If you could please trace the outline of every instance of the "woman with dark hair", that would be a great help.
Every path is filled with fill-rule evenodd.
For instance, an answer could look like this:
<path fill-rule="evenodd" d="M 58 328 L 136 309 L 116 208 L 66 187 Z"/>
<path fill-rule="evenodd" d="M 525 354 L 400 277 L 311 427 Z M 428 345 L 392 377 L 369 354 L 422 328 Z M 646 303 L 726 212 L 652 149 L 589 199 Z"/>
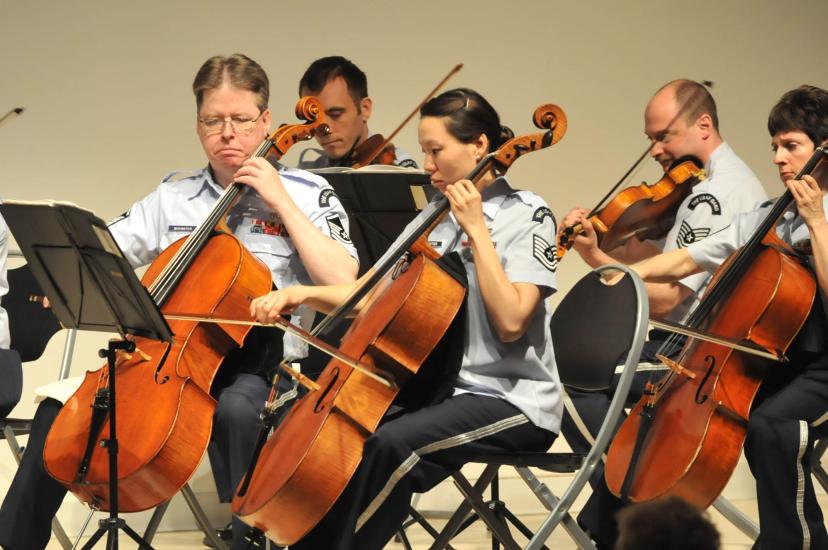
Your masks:
<path fill-rule="evenodd" d="M 755 547 L 778 549 L 787 548 L 828 548 L 828 538 L 810 473 L 814 440 L 828 437 L 828 352 L 826 345 L 828 330 L 825 317 L 828 292 L 828 166 L 825 159 L 813 172 L 799 180 L 795 178 L 816 150 L 828 137 L 828 91 L 812 86 L 803 86 L 785 93 L 770 113 L 768 125 L 780 178 L 792 194 L 795 204 L 779 219 L 776 234 L 794 249 L 798 258 L 812 271 L 817 283 L 816 297 L 810 315 L 788 352 L 789 362 L 770 370 L 754 402 L 748 422 L 745 454 L 756 481 L 761 534 Z M 704 270 L 713 271 L 731 254 L 748 240 L 774 204 L 769 200 L 757 210 L 741 215 L 727 230 L 681 249 L 650 258 L 633 266 L 645 281 L 666 281 Z"/>
<path fill-rule="evenodd" d="M 303 548 L 375 549 L 383 547 L 404 521 L 412 493 L 427 491 L 461 467 L 472 453 L 517 450 L 546 450 L 558 434 L 562 409 L 561 392 L 549 335 L 549 309 L 544 300 L 556 290 L 555 265 L 543 252 L 551 249 L 556 229 L 551 211 L 540 197 L 531 192 L 514 190 L 506 179 L 488 171 L 475 185 L 465 177 L 485 155 L 512 136 L 489 103 L 473 90 L 455 89 L 437 96 L 422 106 L 418 138 L 425 156 L 423 165 L 435 187 L 448 199 L 452 211 L 429 234 L 429 243 L 441 254 L 458 253 L 468 280 L 468 289 L 462 360 L 450 397 L 438 403 L 404 413 L 384 422 L 365 442 L 363 459 L 348 487 L 319 525 L 290 549 Z M 304 303 L 325 313 L 344 301 L 357 284 L 318 287 L 300 286 L 271 293 L 255 300 L 250 309 L 260 321 L 271 321 L 278 315 Z M 432 201 L 409 227 L 414 227 L 436 207 Z"/>

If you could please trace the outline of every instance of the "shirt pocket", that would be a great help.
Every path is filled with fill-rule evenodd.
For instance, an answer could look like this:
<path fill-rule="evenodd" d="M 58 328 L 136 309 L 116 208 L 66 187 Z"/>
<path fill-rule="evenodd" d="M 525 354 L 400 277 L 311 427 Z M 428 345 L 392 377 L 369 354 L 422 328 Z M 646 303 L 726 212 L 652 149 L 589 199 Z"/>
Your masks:
<path fill-rule="evenodd" d="M 296 249 L 291 239 L 283 236 L 254 234 L 245 236 L 244 243 L 248 250 L 267 265 L 272 274 L 274 283 L 279 289 L 296 283 L 296 276 L 291 266 L 297 254 Z"/>

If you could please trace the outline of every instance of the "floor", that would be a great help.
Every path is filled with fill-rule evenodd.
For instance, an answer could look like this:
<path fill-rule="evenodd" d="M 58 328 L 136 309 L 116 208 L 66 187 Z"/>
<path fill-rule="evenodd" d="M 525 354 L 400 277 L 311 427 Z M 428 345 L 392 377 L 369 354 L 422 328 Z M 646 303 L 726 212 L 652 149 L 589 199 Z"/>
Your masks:
<path fill-rule="evenodd" d="M 194 550 L 206 548 L 202 543 L 203 533 L 194 531 L 158 533 L 152 544 L 156 550 Z M 711 508 L 710 515 L 722 535 L 722 550 L 746 550 L 751 548 L 752 541 Z M 453 541 L 452 546 L 457 550 L 487 550 L 492 547 L 484 526 L 477 522 Z M 557 528 L 547 542 L 547 546 L 556 549 L 572 549 L 576 547 L 561 528 Z M 427 548 L 432 540 L 420 527 L 411 527 L 408 532 L 413 547 L 418 550 Z M 756 504 L 754 500 L 732 502 L 755 521 L 756 515 Z M 532 528 L 536 526 L 543 520 L 543 515 L 531 515 L 520 518 Z M 128 549 L 138 547 L 122 534 L 120 541 L 119 548 Z M 47 548 L 49 550 L 61 550 L 60 544 L 53 538 Z M 404 548 L 401 543 L 391 542 L 385 548 L 395 550 Z M 821 494 L 820 499 L 824 510 L 828 505 L 828 496 Z M 106 548 L 103 540 L 98 542 L 95 548 Z M 441 520 L 434 520 L 435 525 L 439 525 Z"/>

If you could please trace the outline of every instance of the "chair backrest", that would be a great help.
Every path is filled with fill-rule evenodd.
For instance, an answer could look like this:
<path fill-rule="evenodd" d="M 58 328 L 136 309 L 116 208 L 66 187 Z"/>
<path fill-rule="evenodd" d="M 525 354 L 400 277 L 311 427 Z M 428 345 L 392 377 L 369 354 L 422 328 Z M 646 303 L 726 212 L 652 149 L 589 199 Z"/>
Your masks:
<path fill-rule="evenodd" d="M 9 291 L 2 299 L 2 307 L 8 312 L 11 344 L 10 348 L 18 352 L 22 361 L 26 362 L 35 360 L 41 356 L 51 336 L 61 328 L 60 324 L 51 309 L 44 308 L 40 302 L 31 301 L 30 296 L 42 296 L 42 292 L 34 278 L 28 265 L 24 265 L 7 271 Z"/>
<path fill-rule="evenodd" d="M 563 385 L 585 390 L 601 390 L 609 387 L 618 364 L 623 364 L 625 355 L 638 357 L 646 333 L 648 313 L 648 304 L 646 290 L 639 277 L 625 266 L 611 265 L 601 267 L 587 274 L 575 284 L 555 309 L 551 321 L 551 332 L 558 371 Z M 623 271 L 626 275 L 615 284 L 611 285 L 605 283 L 600 274 L 612 270 Z M 629 353 L 631 346 L 639 346 L 639 350 Z"/>

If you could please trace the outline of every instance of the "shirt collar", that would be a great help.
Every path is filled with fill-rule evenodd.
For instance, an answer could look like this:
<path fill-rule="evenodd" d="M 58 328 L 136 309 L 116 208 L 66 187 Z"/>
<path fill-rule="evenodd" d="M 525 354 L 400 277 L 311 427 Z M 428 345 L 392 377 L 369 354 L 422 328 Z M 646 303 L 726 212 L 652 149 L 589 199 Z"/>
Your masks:
<path fill-rule="evenodd" d="M 215 181 L 211 170 L 210 170 L 209 165 L 203 169 L 201 177 L 200 176 L 201 185 L 196 185 L 191 195 L 187 197 L 189 201 L 196 198 L 204 192 L 212 193 L 216 197 L 220 196 L 224 190 Z"/>
<path fill-rule="evenodd" d="M 483 190 L 482 195 L 482 207 L 484 214 L 488 220 L 493 220 L 507 196 L 514 191 L 511 187 L 505 176 L 497 177 L 488 187 Z"/>
<path fill-rule="evenodd" d="M 705 167 L 705 171 L 710 178 L 715 171 L 716 165 L 725 157 L 732 154 L 732 150 L 727 142 L 723 141 L 712 153 Z"/>

